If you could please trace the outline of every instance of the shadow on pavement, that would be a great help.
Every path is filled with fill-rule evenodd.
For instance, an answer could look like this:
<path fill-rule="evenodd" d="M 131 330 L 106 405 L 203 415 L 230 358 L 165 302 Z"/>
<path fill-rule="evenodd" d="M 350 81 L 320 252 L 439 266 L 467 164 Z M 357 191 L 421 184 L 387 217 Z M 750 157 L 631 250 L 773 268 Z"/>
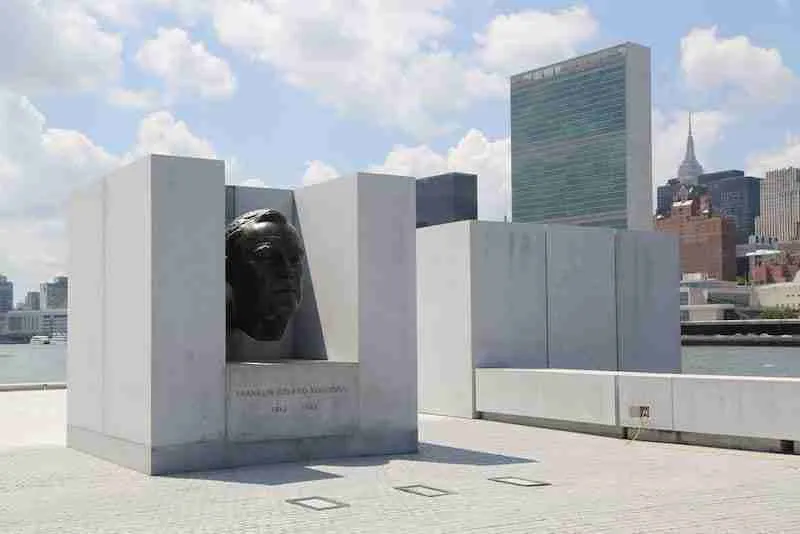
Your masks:
<path fill-rule="evenodd" d="M 479 466 L 502 465 L 525 463 L 538 463 L 535 459 L 510 456 L 447 446 L 424 442 L 419 442 L 419 453 L 387 456 L 370 456 L 347 458 L 324 459 L 314 463 L 321 465 L 356 466 L 382 465 L 390 461 L 399 459 L 411 461 L 461 465 L 472 465 Z"/>
<path fill-rule="evenodd" d="M 336 478 L 341 478 L 340 475 L 319 471 L 301 464 L 270 464 L 272 465 L 253 466 L 228 469 L 168 475 L 164 478 L 172 478 L 206 480 L 244 484 L 268 485 L 267 486 L 297 483 Z"/>
<path fill-rule="evenodd" d="M 234 468 L 229 469 L 167 475 L 167 478 L 206 480 L 244 484 L 268 485 L 280 485 L 338 478 L 343 476 L 315 469 L 314 466 L 371 466 L 384 465 L 393 460 L 401 460 L 458 465 L 488 466 L 527 463 L 537 463 L 535 459 L 517 457 L 427 443 L 419 443 L 419 452 L 415 454 L 406 454 L 386 456 L 370 456 L 343 458 L 320 459 L 304 463 L 286 463 Z"/>

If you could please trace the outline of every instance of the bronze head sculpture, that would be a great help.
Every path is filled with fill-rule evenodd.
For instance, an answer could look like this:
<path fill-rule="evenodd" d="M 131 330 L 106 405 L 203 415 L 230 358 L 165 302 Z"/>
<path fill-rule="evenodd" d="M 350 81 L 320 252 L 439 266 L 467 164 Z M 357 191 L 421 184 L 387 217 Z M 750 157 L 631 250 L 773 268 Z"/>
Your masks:
<path fill-rule="evenodd" d="M 278 341 L 282 336 L 287 324 L 297 309 L 302 299 L 303 262 L 305 253 L 299 234 L 280 212 L 268 208 L 245 213 L 231 222 L 226 228 L 226 280 L 232 291 L 227 310 L 228 328 L 237 328 L 252 338 L 261 341 Z"/>

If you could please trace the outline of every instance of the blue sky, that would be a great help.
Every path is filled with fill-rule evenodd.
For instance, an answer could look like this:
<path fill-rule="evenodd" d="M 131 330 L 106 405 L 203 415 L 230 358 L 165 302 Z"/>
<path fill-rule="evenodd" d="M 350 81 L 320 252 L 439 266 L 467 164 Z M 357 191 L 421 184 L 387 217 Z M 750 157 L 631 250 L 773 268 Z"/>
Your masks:
<path fill-rule="evenodd" d="M 545 1 L 474 0 L 2 0 L 0 14 L 8 29 L 0 35 L 0 232 L 0 271 L 17 281 L 18 294 L 63 271 L 66 252 L 62 207 L 71 190 L 148 151 L 228 159 L 231 182 L 293 187 L 364 169 L 422 176 L 449 169 L 479 172 L 480 217 L 501 219 L 506 205 L 507 75 L 623 41 L 639 42 L 652 48 L 654 183 L 669 179 L 680 161 L 685 140 L 687 111 L 694 111 L 698 157 L 707 170 L 739 167 L 759 175 L 772 166 L 800 165 L 800 54 L 796 33 L 800 25 L 800 0 L 724 1 L 597 0 L 580 3 Z"/>

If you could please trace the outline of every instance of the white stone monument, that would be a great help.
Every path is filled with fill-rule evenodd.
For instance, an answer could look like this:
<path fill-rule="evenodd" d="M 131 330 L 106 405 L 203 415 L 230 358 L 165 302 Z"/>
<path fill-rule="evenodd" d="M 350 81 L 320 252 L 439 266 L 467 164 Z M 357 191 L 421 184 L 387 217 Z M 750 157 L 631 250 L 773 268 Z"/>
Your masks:
<path fill-rule="evenodd" d="M 547 368 L 613 371 L 680 372 L 679 271 L 677 239 L 662 233 L 557 225 L 476 221 L 463 221 L 417 230 L 417 280 L 419 407 L 421 412 L 470 418 L 475 416 L 475 368 L 543 369 Z"/>
<path fill-rule="evenodd" d="M 417 402 L 415 268 L 415 186 L 413 178 L 360 174 L 294 190 L 225 187 L 224 165 L 221 161 L 152 155 L 129 165 L 73 196 L 69 217 L 70 258 L 67 445 L 149 474 L 153 474 L 325 457 L 415 452 L 417 448 Z M 301 233 L 308 258 L 304 301 L 280 343 L 270 347 L 253 346 L 254 362 L 226 362 L 224 230 L 226 219 L 255 208 L 274 208 L 284 213 Z"/>

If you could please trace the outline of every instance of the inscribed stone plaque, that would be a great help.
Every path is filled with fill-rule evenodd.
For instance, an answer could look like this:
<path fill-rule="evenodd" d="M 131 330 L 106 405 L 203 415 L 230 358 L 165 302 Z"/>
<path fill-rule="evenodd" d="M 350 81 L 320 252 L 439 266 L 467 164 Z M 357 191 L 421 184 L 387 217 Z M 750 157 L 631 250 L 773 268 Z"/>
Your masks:
<path fill-rule="evenodd" d="M 355 432 L 357 424 L 357 364 L 325 361 L 296 361 L 274 363 L 231 363 L 227 365 L 228 378 L 227 435 L 231 441 L 257 441 L 326 436 L 347 435 Z"/>

